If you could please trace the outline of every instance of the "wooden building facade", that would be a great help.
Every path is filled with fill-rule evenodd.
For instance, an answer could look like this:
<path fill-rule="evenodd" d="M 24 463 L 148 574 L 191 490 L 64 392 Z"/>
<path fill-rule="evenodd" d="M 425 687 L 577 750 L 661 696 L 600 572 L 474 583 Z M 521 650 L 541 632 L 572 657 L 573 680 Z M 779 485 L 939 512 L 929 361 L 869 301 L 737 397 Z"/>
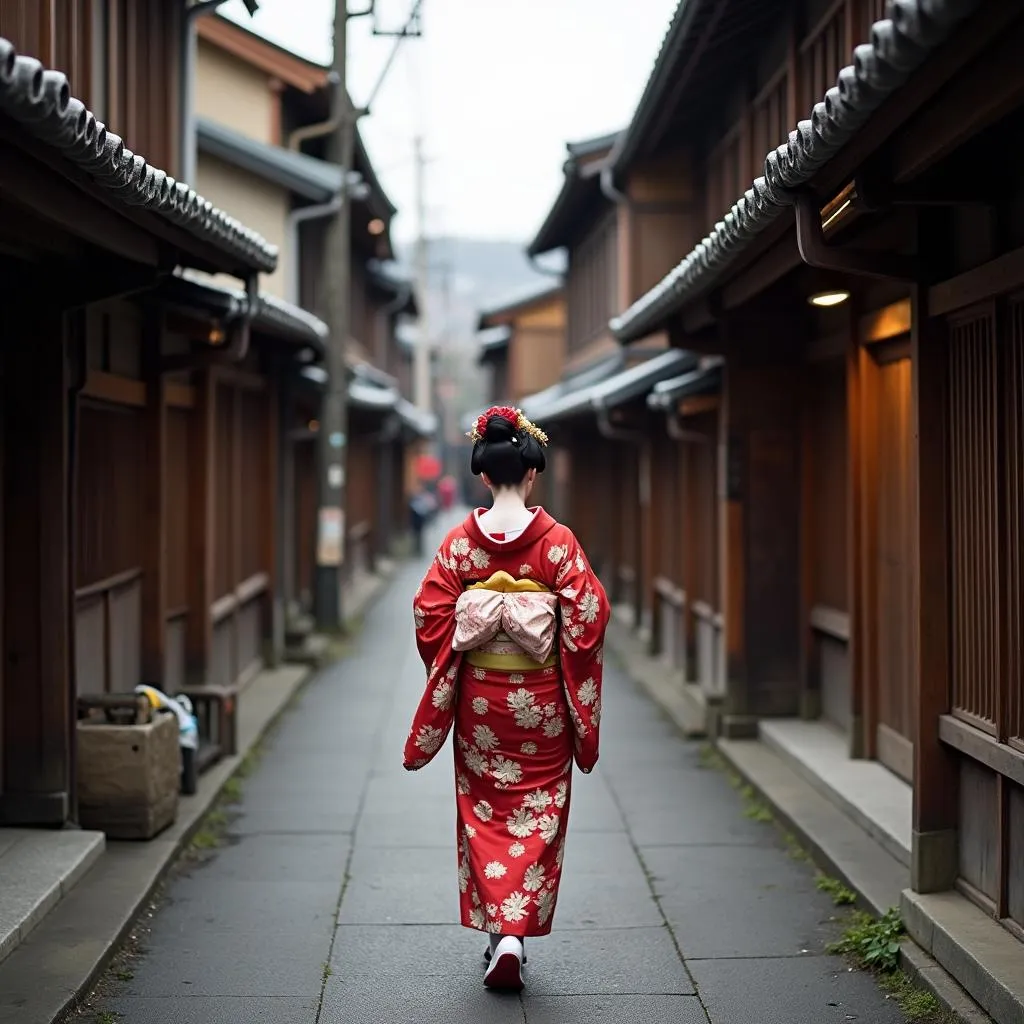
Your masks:
<path fill-rule="evenodd" d="M 139 682 L 196 695 L 206 736 L 227 753 L 233 741 L 216 709 L 233 707 L 241 690 L 266 661 L 283 656 L 284 612 L 312 572 L 317 505 L 308 437 L 317 429 L 319 398 L 314 378 L 329 339 L 326 325 L 283 294 L 298 261 L 273 282 L 280 251 L 265 235 L 134 153 L 163 153 L 173 163 L 180 126 L 177 82 L 182 34 L 172 29 L 179 5 L 93 0 L 60 5 L 0 1 L 0 280 L 4 314 L 0 328 L 0 378 L 4 392 L 0 453 L 3 465 L 0 714 L 0 825 L 59 825 L 76 820 L 76 702 L 80 696 L 132 690 Z M 388 384 L 364 384 L 384 400 L 395 426 L 379 438 L 381 449 L 396 459 L 428 426 Z M 382 285 L 368 268 L 361 306 L 387 318 L 408 307 L 408 294 L 390 279 Z M 353 223 L 373 244 L 362 242 L 363 264 L 381 258 L 378 185 Z M 399 472 L 378 473 L 373 465 L 368 479 L 399 487 Z M 382 537 L 398 520 L 374 507 Z M 73 80 L 39 62 L 60 61 Z M 364 181 L 375 182 L 364 149 Z M 316 181 L 333 180 L 329 167 Z"/>
<path fill-rule="evenodd" d="M 880 4 L 864 0 L 681 3 L 633 121 L 607 158 L 606 191 L 630 210 L 640 181 L 672 179 L 686 208 L 673 223 L 674 266 L 612 319 L 612 331 L 627 348 L 668 335 L 672 347 L 700 358 L 697 366 L 650 388 L 646 419 L 633 418 L 661 484 L 639 489 L 630 518 L 659 553 L 650 641 L 693 700 L 694 722 L 714 735 L 784 739 L 787 720 L 816 728 L 815 741 L 884 767 L 876 782 L 907 791 L 908 816 L 885 846 L 908 867 L 902 912 L 909 931 L 998 1022 L 1022 1019 L 1019 982 L 1024 934 L 1024 678 L 1022 508 L 1022 183 L 1010 149 L 1024 118 L 1024 77 L 1017 58 L 1024 35 L 1024 9 L 995 1 Z M 634 472 L 622 463 L 616 474 L 630 494 Z M 725 99 L 712 107 L 694 100 L 709 93 Z"/>

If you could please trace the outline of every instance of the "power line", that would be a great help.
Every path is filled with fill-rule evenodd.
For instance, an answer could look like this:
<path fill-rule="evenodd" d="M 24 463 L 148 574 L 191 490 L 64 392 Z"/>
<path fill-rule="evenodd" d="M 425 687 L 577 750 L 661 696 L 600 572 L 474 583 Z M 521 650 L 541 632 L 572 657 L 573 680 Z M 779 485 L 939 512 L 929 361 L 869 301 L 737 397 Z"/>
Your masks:
<path fill-rule="evenodd" d="M 395 34 L 395 42 L 376 84 L 371 92 L 366 104 L 367 109 L 371 108 L 396 58 L 402 42 L 407 36 L 419 34 L 412 31 L 417 19 L 424 0 L 416 0 L 405 24 L 401 31 Z"/>

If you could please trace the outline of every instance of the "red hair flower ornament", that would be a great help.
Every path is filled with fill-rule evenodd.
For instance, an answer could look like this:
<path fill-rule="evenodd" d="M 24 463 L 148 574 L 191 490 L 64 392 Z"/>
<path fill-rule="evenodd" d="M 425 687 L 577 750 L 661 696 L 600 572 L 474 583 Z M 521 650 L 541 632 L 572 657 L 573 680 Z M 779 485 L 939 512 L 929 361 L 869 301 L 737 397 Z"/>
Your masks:
<path fill-rule="evenodd" d="M 549 440 L 547 434 L 528 419 L 519 408 L 496 406 L 489 409 L 478 417 L 472 429 L 467 435 L 474 444 L 480 441 L 484 437 L 489 419 L 500 416 L 515 425 L 516 429 L 532 436 L 542 446 L 547 446 Z"/>

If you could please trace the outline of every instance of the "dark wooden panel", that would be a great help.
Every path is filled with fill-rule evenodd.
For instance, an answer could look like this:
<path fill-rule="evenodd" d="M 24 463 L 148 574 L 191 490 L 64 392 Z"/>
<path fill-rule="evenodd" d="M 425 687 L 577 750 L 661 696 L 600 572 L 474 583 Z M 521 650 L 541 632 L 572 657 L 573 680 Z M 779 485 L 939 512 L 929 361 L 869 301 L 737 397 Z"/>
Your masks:
<path fill-rule="evenodd" d="M 745 599 L 746 605 L 748 670 L 751 678 L 773 690 L 788 689 L 798 676 L 799 596 L 799 444 L 796 429 L 764 427 L 752 429 L 748 436 L 747 558 Z"/>
<path fill-rule="evenodd" d="M 239 610 L 237 624 L 238 676 L 249 677 L 262 661 L 263 625 L 263 602 L 259 598 L 244 604 Z"/>
<path fill-rule="evenodd" d="M 232 616 L 228 617 L 213 625 L 212 636 L 212 647 L 208 669 L 207 682 L 213 685 L 230 685 L 235 680 L 235 635 Z"/>
<path fill-rule="evenodd" d="M 173 612 L 188 607 L 190 562 L 189 553 L 189 447 L 192 410 L 170 408 L 167 412 L 167 449 L 166 453 L 167 483 L 165 490 L 167 533 L 167 582 L 166 605 Z"/>
<path fill-rule="evenodd" d="M 815 365 L 810 371 L 810 431 L 811 485 L 813 498 L 812 559 L 812 587 L 813 603 L 841 611 L 848 611 L 848 436 L 845 364 L 841 359 Z"/>
<path fill-rule="evenodd" d="M 78 451 L 77 567 L 76 587 L 86 587 L 140 566 L 143 533 L 142 500 L 144 438 L 139 410 L 82 400 L 81 404 Z"/>
<path fill-rule="evenodd" d="M 849 729 L 851 722 L 850 692 L 851 688 L 851 670 L 848 644 L 832 637 L 819 634 L 816 639 L 818 662 L 817 670 L 820 676 L 822 713 L 825 718 L 845 731 Z"/>
<path fill-rule="evenodd" d="M 295 472 L 295 525 L 294 538 L 295 560 L 293 597 L 297 598 L 305 607 L 309 607 L 313 596 L 316 547 L 317 484 L 315 458 L 315 442 L 311 440 L 301 440 L 294 443 Z"/>
<path fill-rule="evenodd" d="M 912 554 L 911 517 L 913 493 L 911 419 L 911 364 L 908 358 L 880 365 L 878 375 L 876 554 L 877 618 L 875 624 L 877 640 L 877 663 L 876 670 L 879 723 L 912 740 L 912 687 L 913 683 L 912 612 Z"/>
<path fill-rule="evenodd" d="M 164 675 L 164 684 L 167 692 L 173 694 L 180 691 L 187 682 L 186 620 L 183 615 L 167 620 L 166 629 Z"/>
<path fill-rule="evenodd" d="M 994 827 L 998 819 L 996 775 L 987 769 L 965 758 L 961 763 L 959 807 L 960 876 L 973 888 L 993 902 L 997 899 L 998 885 L 998 828 Z"/>
<path fill-rule="evenodd" d="M 950 320 L 949 434 L 951 457 L 951 533 L 952 703 L 954 711 L 995 732 L 998 710 L 998 687 L 1001 670 L 999 652 L 1001 605 L 1000 598 L 999 501 L 998 394 L 995 307 L 988 306 Z"/>
<path fill-rule="evenodd" d="M 121 587 L 112 588 L 109 595 L 108 618 L 109 669 L 107 689 L 112 692 L 128 692 L 141 682 L 141 581 L 136 579 Z"/>
<path fill-rule="evenodd" d="M 1006 862 L 1008 866 L 1007 905 L 1008 916 L 1019 926 L 1024 928 L 1024 787 L 1009 785 L 1008 808 L 1008 825 L 1009 831 Z"/>
<path fill-rule="evenodd" d="M 217 599 L 229 593 L 237 582 L 232 557 L 235 524 L 234 507 L 238 498 L 234 485 L 234 449 L 237 439 L 235 427 L 235 403 L 237 396 L 235 389 L 219 383 L 216 388 L 216 414 L 214 466 L 215 521 L 214 544 L 214 594 Z"/>
<path fill-rule="evenodd" d="M 103 595 L 97 595 L 86 600 L 77 602 L 75 620 L 75 661 L 77 694 L 82 695 L 106 693 L 107 662 L 106 657 L 106 622 L 105 599 Z"/>
<path fill-rule="evenodd" d="M 239 439 L 241 460 L 242 493 L 236 527 L 241 532 L 241 561 L 239 582 L 271 568 L 267 563 L 266 532 L 273 496 L 269 481 L 268 462 L 267 394 L 243 391 L 239 396 L 241 403 L 241 435 Z"/>

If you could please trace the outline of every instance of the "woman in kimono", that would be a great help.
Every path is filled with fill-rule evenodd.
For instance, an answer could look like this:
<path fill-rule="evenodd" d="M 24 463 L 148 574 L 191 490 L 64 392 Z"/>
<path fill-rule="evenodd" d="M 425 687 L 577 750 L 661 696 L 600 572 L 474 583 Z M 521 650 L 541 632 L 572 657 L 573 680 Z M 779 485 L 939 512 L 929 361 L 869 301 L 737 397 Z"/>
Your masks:
<path fill-rule="evenodd" d="M 447 535 L 414 598 L 415 638 L 429 677 L 404 750 L 404 767 L 414 771 L 431 762 L 454 725 L 458 868 L 462 925 L 490 933 L 485 986 L 521 989 L 525 937 L 549 934 L 557 899 L 570 804 L 573 761 L 584 774 L 592 771 L 598 758 L 604 632 L 610 615 L 606 595 L 573 533 L 541 508 L 525 505 L 537 475 L 545 466 L 546 435 L 515 409 L 496 407 L 479 417 L 470 436 L 474 444 L 470 469 L 493 491 L 493 507 L 475 510 Z"/>

